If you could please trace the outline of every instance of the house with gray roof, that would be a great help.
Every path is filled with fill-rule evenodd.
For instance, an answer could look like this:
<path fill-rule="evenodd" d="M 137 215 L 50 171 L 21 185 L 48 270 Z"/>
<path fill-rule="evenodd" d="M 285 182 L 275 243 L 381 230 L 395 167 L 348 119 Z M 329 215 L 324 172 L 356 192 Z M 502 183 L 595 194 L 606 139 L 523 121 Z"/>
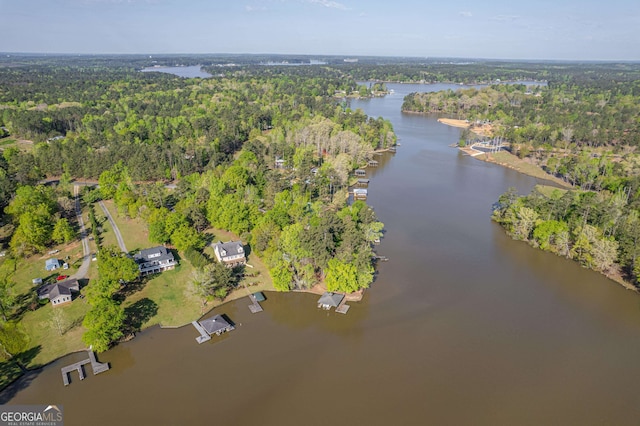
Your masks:
<path fill-rule="evenodd" d="M 229 323 L 222 315 L 216 315 L 216 316 L 199 321 L 199 323 L 209 335 L 215 334 L 220 335 L 225 332 L 228 332 L 234 330 L 234 326 Z"/>
<path fill-rule="evenodd" d="M 325 292 L 319 299 L 317 303 L 319 308 L 327 310 L 338 307 L 342 301 L 345 295 L 331 292 Z"/>
<path fill-rule="evenodd" d="M 213 244 L 214 252 L 218 261 L 224 264 L 228 267 L 233 267 L 246 264 L 245 252 L 241 241 L 231 241 L 224 243 L 220 241 Z"/>
<path fill-rule="evenodd" d="M 178 263 L 175 259 L 173 253 L 164 246 L 159 246 L 142 250 L 134 256 L 134 259 L 138 264 L 141 276 L 154 273 L 157 273 L 175 268 Z"/>
<path fill-rule="evenodd" d="M 72 292 L 78 292 L 80 288 L 79 283 L 77 279 L 71 279 L 46 285 L 37 290 L 38 299 L 49 299 L 54 307 L 60 306 L 72 302 Z"/>

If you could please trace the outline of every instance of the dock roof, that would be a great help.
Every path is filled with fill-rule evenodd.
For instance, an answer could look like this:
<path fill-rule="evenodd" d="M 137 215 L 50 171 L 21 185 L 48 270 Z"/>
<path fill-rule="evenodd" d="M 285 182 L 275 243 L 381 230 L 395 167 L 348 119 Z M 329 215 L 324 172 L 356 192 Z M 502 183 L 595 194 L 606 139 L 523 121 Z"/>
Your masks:
<path fill-rule="evenodd" d="M 318 300 L 318 305 L 334 307 L 338 307 L 345 295 L 336 293 L 329 292 L 325 292 Z"/>
<path fill-rule="evenodd" d="M 206 333 L 213 334 L 219 332 L 226 329 L 232 325 L 221 315 L 216 315 L 216 316 L 199 321 L 200 325 L 208 332 Z"/>

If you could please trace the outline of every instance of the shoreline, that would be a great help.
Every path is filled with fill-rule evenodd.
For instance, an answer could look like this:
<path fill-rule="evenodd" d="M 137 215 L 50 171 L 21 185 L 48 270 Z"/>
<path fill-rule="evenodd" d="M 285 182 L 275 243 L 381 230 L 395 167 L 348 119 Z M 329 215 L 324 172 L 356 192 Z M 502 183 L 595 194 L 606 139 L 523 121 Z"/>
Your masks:
<path fill-rule="evenodd" d="M 446 118 L 438 118 L 437 120 L 438 122 L 452 127 L 465 128 L 467 129 L 471 127 L 471 123 L 467 120 L 456 119 Z"/>
<path fill-rule="evenodd" d="M 43 364 L 31 367 L 24 366 L 21 374 L 5 385 L 4 387 L 0 388 L 0 393 L 13 385 L 27 374 L 33 373 L 43 369 L 68 356 L 88 350 L 90 348 L 83 348 L 81 349 L 73 350 Z M 238 289 L 227 297 L 224 301 L 217 303 L 193 321 L 198 321 L 210 313 L 217 308 L 231 302 L 237 301 L 255 292 L 249 288 Z M 121 340 L 117 341 L 114 347 L 120 344 L 135 340 L 137 333 L 146 332 L 156 327 L 160 329 L 178 329 L 190 326 L 191 322 L 179 325 L 164 325 L 157 323 L 142 328 L 131 336 L 124 336 Z M 296 290 L 292 290 L 288 292 L 280 292 L 276 290 L 255 290 L 267 293 L 303 293 L 317 295 L 321 295 L 328 290 L 320 284 L 318 284 L 308 289 Z M 345 294 L 345 302 L 360 302 L 363 298 L 365 288 L 353 293 L 335 292 L 341 294 Z M 249 294 L 241 294 L 242 290 L 247 290 Z M 108 352 L 107 349 L 103 354 Z"/>
<path fill-rule="evenodd" d="M 501 151 L 498 153 L 508 161 L 499 161 L 494 154 L 476 150 L 471 147 L 466 146 L 464 147 L 458 147 L 458 149 L 469 156 L 484 162 L 495 164 L 515 171 L 522 174 L 554 183 L 562 188 L 573 189 L 573 186 L 558 178 L 547 173 L 535 164 L 525 162 L 514 155 L 506 151 Z M 640 293 L 640 289 L 624 279 L 619 272 L 613 273 L 606 273 L 590 269 L 591 270 L 599 273 L 625 289 L 636 293 Z M 443 118 L 439 118 L 437 121 L 443 124 L 454 127 L 465 128 L 471 127 L 469 123 L 464 120 Z M 539 172 L 532 170 L 535 166 Z M 529 170 L 524 169 L 525 165 Z"/>

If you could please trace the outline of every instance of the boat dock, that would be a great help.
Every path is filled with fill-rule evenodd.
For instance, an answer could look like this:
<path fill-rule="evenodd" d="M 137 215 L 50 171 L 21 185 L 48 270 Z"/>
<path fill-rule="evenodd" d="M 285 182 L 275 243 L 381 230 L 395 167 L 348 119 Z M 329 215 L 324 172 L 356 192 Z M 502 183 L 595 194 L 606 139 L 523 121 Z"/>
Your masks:
<path fill-rule="evenodd" d="M 108 363 L 101 363 L 97 361 L 94 352 L 91 350 L 88 351 L 89 358 L 61 368 L 61 372 L 63 380 L 64 385 L 66 386 L 70 384 L 70 378 L 69 374 L 74 371 L 78 371 L 79 376 L 80 380 L 84 380 L 85 374 L 83 366 L 90 363 L 92 368 L 94 376 L 110 369 Z"/>
<path fill-rule="evenodd" d="M 252 314 L 258 313 L 263 311 L 263 309 L 259 303 L 257 299 L 255 294 L 250 294 L 249 297 L 252 303 L 248 306 Z"/>
<path fill-rule="evenodd" d="M 211 339 L 211 337 L 207 332 L 197 321 L 193 321 L 192 324 L 200 334 L 200 336 L 196 337 L 196 341 L 200 344 L 205 342 Z"/>
<path fill-rule="evenodd" d="M 374 255 L 373 258 L 375 260 L 377 260 L 385 262 L 389 260 L 387 256 Z"/>
<path fill-rule="evenodd" d="M 348 311 L 350 307 L 350 305 L 348 305 L 344 302 L 346 301 L 344 299 L 341 304 L 335 309 L 335 312 L 343 314 L 346 314 Z"/>

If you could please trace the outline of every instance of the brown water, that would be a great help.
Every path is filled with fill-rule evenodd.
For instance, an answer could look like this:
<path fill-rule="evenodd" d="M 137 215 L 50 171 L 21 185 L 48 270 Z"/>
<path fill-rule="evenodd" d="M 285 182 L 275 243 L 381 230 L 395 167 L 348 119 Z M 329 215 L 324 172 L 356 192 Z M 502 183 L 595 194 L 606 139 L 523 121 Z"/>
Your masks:
<path fill-rule="evenodd" d="M 378 278 L 362 302 L 352 304 L 347 316 L 316 309 L 316 296 L 301 294 L 269 294 L 262 314 L 250 315 L 247 299 L 228 304 L 213 313 L 225 313 L 239 326 L 230 334 L 198 346 L 192 326 L 176 330 L 153 329 L 99 356 L 112 365 L 111 371 L 79 381 L 74 374 L 71 386 L 63 387 L 59 368 L 79 358 L 74 354 L 38 371 L 1 395 L 13 403 L 64 404 L 66 425 L 193 425 L 204 424 L 237 425 L 524 425 L 630 425 L 640 423 L 640 297 L 571 262 L 511 240 L 490 219 L 490 206 L 511 185 L 526 193 L 536 181 L 511 171 L 467 157 L 447 145 L 456 142 L 460 131 L 437 123 L 434 118 L 399 114 L 403 94 L 416 87 L 397 84 L 396 93 L 383 99 L 351 102 L 371 115 L 391 118 L 402 143 L 396 155 L 382 158 L 380 167 L 373 172 L 369 200 L 388 230 L 378 251 L 391 260 L 380 265 Z"/>

